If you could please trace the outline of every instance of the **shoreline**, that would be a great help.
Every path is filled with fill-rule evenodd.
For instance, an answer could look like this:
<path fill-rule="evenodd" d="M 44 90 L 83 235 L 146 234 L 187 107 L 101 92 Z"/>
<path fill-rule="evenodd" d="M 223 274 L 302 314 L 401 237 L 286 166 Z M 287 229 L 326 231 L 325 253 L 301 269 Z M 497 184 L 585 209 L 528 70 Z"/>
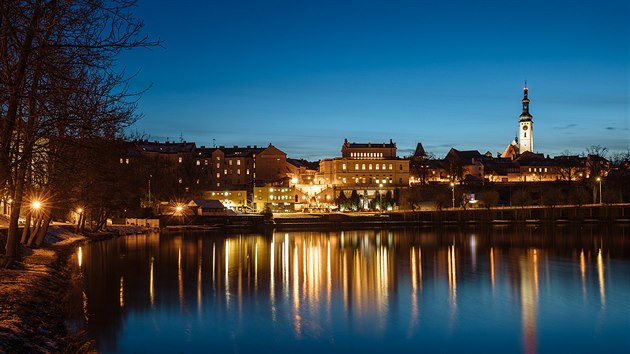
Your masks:
<path fill-rule="evenodd" d="M 163 216 L 160 221 L 164 230 L 219 230 L 246 231 L 265 231 L 271 229 L 279 229 L 330 228 L 335 229 L 356 228 L 417 226 L 424 227 L 479 225 L 551 225 L 613 223 L 630 223 L 630 203 L 610 205 L 559 206 L 518 207 L 483 209 L 449 209 L 426 211 L 359 212 L 303 213 L 275 213 L 272 218 L 266 218 L 261 215 L 250 214 L 231 216 L 200 216 L 184 219 Z"/>
<path fill-rule="evenodd" d="M 69 262 L 76 248 L 87 240 L 84 236 L 73 234 L 64 240 L 35 249 L 22 248 L 23 256 L 12 269 L 3 269 L 0 278 L 1 289 L 0 296 L 2 307 L 0 314 L 0 347 L 9 352 L 94 352 L 91 342 L 81 328 L 72 334 L 66 326 L 67 315 L 71 300 L 69 290 L 74 278 Z"/>
<path fill-rule="evenodd" d="M 63 236 L 52 234 L 56 242 L 46 242 L 43 247 L 32 249 L 20 245 L 22 257 L 11 269 L 0 269 L 0 346 L 0 352 L 33 352 L 96 353 L 93 339 L 87 334 L 84 323 L 76 320 L 76 312 L 83 311 L 82 299 L 76 297 L 76 289 L 80 286 L 81 276 L 78 268 L 73 263 L 73 257 L 78 247 L 86 243 L 122 236 L 140 233 L 139 227 L 123 227 L 108 232 L 85 236 L 66 231 L 59 231 Z"/>

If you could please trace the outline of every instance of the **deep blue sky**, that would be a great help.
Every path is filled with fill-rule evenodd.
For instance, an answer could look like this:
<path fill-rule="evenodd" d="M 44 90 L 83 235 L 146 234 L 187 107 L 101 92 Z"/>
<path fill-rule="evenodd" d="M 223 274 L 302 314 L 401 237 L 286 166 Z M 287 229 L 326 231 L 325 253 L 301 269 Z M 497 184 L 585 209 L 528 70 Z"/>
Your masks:
<path fill-rule="evenodd" d="M 289 1 L 186 1 L 140 0 L 135 13 L 145 21 L 147 34 L 164 39 L 164 48 L 138 49 L 124 55 L 119 63 L 131 72 L 141 70 L 134 82 L 135 89 L 153 85 L 139 103 L 138 111 L 145 116 L 133 128 L 149 135 L 151 140 L 188 140 L 204 146 L 219 145 L 265 145 L 272 143 L 292 157 L 312 159 L 339 156 L 343 138 L 357 142 L 397 141 L 400 156 L 408 155 L 420 141 L 427 150 L 441 157 L 451 148 L 499 152 L 515 137 L 521 106 L 523 80 L 528 82 L 534 126 L 534 150 L 554 156 L 566 150 L 577 153 L 596 143 L 616 152 L 630 150 L 630 2 L 618 0 L 577 1 L 546 0 L 542 1 Z"/>

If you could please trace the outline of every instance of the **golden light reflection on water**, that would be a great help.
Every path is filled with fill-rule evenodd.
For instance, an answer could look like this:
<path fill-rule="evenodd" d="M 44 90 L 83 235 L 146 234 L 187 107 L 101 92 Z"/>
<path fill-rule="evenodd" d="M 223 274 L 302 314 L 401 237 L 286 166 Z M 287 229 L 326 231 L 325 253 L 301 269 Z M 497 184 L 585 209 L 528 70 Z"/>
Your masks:
<path fill-rule="evenodd" d="M 586 266 L 584 250 L 582 249 L 580 253 L 580 271 L 582 283 L 582 288 L 583 298 L 585 301 L 587 292 L 586 289 Z"/>
<path fill-rule="evenodd" d="M 495 264 L 494 249 L 492 246 L 490 249 L 490 273 L 492 289 L 492 290 L 494 294 L 495 288 Z"/>
<path fill-rule="evenodd" d="M 522 313 L 524 353 L 529 354 L 537 353 L 537 318 L 539 286 L 538 275 L 538 250 L 527 250 L 527 254 L 520 257 L 519 262 L 521 294 L 521 307 Z"/>
<path fill-rule="evenodd" d="M 119 296 L 119 303 L 121 308 L 124 307 L 124 280 L 122 276 L 120 277 Z"/>
<path fill-rule="evenodd" d="M 155 300 L 154 279 L 154 257 L 151 256 L 150 260 L 150 264 L 149 285 L 149 290 L 150 304 L 152 308 L 153 308 L 155 304 Z"/>
<path fill-rule="evenodd" d="M 95 270 L 93 284 L 108 283 L 110 304 L 124 313 L 143 301 L 156 311 L 179 304 L 183 314 L 197 313 L 198 320 L 208 320 L 218 308 L 239 320 L 248 318 L 252 307 L 271 318 L 270 326 L 279 329 L 288 321 L 287 335 L 298 338 L 310 338 L 323 334 L 332 321 L 342 320 L 356 333 L 385 334 L 391 329 L 393 315 L 402 335 L 412 338 L 427 326 L 434 326 L 431 307 L 439 303 L 443 327 L 454 334 L 472 304 L 471 297 L 493 293 L 492 297 L 476 297 L 485 301 L 496 301 L 497 297 L 508 298 L 522 318 L 516 321 L 522 334 L 522 352 L 537 353 L 539 299 L 541 292 L 547 296 L 551 284 L 556 285 L 553 275 L 554 262 L 546 263 L 558 251 L 545 247 L 542 241 L 533 247 L 520 245 L 512 238 L 498 241 L 476 234 L 472 242 L 468 233 L 458 237 L 402 235 L 378 230 L 368 231 L 286 232 L 264 235 L 217 236 L 213 238 L 191 235 L 174 235 L 158 238 L 128 237 L 111 249 L 99 249 L 92 245 L 77 249 L 77 262 L 84 272 Z M 606 288 L 606 277 L 612 269 L 605 259 L 607 250 L 586 240 L 578 247 L 569 249 L 576 295 L 590 293 L 610 312 L 614 303 L 614 287 Z M 115 267 L 103 268 L 109 263 L 98 260 L 113 253 L 117 262 Z M 84 307 L 93 306 L 93 293 L 86 292 Z M 471 282 L 482 279 L 473 286 L 484 288 L 471 295 Z M 133 267 L 141 267 L 141 271 L 133 273 Z M 133 288 L 138 288 L 142 296 L 138 296 Z M 507 306 L 505 301 L 496 306 Z"/>
<path fill-rule="evenodd" d="M 601 306 L 603 310 L 606 306 L 606 294 L 605 283 L 604 268 L 602 252 L 601 247 L 598 251 L 597 260 L 598 283 L 599 285 L 600 296 Z"/>

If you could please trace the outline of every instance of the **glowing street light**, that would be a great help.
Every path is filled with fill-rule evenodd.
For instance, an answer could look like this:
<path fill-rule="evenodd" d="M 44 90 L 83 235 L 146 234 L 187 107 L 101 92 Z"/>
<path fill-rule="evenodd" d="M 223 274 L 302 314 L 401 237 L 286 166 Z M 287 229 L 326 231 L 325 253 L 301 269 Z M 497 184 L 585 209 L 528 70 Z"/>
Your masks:
<path fill-rule="evenodd" d="M 455 189 L 455 185 L 452 181 L 450 184 L 450 185 L 452 189 L 452 207 L 454 210 L 455 206 L 455 192 L 454 194 Z"/>
<path fill-rule="evenodd" d="M 31 203 L 31 208 L 37 211 L 38 210 L 41 208 L 41 202 L 37 200 L 36 200 Z"/>

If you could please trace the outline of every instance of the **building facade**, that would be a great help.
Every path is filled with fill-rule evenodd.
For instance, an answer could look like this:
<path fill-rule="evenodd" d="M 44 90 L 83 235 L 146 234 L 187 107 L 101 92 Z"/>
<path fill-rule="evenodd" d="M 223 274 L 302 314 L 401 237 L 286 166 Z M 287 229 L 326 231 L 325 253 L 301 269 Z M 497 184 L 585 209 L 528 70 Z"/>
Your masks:
<path fill-rule="evenodd" d="M 391 139 L 389 143 L 350 143 L 346 138 L 341 150 L 343 156 L 336 158 L 324 159 L 320 161 L 320 168 L 317 177 L 318 184 L 326 185 L 335 189 L 337 196 L 342 190 L 348 195 L 354 190 L 365 196 L 373 196 L 378 192 L 382 194 L 387 191 L 392 191 L 397 188 L 409 186 L 409 160 L 396 157 L 396 145 Z"/>

